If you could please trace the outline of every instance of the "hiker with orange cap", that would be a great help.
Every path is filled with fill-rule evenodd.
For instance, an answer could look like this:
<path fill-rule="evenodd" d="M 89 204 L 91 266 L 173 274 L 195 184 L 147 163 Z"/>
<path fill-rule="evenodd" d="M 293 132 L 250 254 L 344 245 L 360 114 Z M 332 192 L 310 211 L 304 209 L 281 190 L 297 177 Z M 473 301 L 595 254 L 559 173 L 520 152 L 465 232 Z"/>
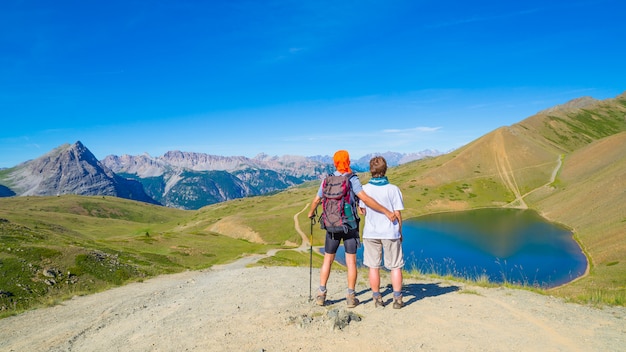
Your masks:
<path fill-rule="evenodd" d="M 325 304 L 327 291 L 326 286 L 336 254 L 339 244 L 343 241 L 345 252 L 345 260 L 348 271 L 347 276 L 347 282 L 348 286 L 346 298 L 347 306 L 351 308 L 359 304 L 359 300 L 355 296 L 355 289 L 357 277 L 357 271 L 356 256 L 357 250 L 360 246 L 360 239 L 358 221 L 358 217 L 355 210 L 356 224 L 355 228 L 349 228 L 343 233 L 334 233 L 327 228 L 324 249 L 324 258 L 322 266 L 320 270 L 320 285 L 316 297 L 316 303 L 322 306 Z M 358 204 L 358 200 L 362 201 L 370 208 L 383 214 L 392 222 L 397 221 L 395 213 L 389 210 L 365 193 L 361 183 L 357 175 L 353 174 L 350 168 L 350 160 L 349 153 L 344 150 L 339 150 L 334 155 L 333 159 L 336 170 L 333 174 L 335 176 L 345 176 L 349 178 L 350 187 L 355 197 L 354 201 Z M 315 217 L 317 207 L 324 198 L 324 187 L 326 182 L 323 181 L 311 203 L 308 217 L 312 219 Z"/>

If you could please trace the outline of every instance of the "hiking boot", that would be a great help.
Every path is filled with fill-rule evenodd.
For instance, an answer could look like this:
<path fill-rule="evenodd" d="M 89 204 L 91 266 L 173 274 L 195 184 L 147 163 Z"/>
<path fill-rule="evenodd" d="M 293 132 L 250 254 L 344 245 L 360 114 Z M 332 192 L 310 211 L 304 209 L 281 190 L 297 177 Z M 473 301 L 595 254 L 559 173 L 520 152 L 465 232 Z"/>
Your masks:
<path fill-rule="evenodd" d="M 354 293 L 350 294 L 349 293 L 346 297 L 347 307 L 349 308 L 353 308 L 357 306 L 360 303 L 358 299 L 356 298 Z"/>
<path fill-rule="evenodd" d="M 316 296 L 316 304 L 320 306 L 324 306 L 325 304 L 326 296 L 326 292 L 322 292 L 318 290 L 318 292 Z"/>
<path fill-rule="evenodd" d="M 397 296 L 399 297 L 394 297 L 393 302 L 393 308 L 395 309 L 399 309 L 403 307 L 404 307 L 404 303 L 402 300 L 402 296 Z"/>
<path fill-rule="evenodd" d="M 373 297 L 374 305 L 375 303 L 375 308 L 380 307 L 384 307 L 384 303 L 382 299 L 382 296 L 376 296 L 378 297 Z"/>

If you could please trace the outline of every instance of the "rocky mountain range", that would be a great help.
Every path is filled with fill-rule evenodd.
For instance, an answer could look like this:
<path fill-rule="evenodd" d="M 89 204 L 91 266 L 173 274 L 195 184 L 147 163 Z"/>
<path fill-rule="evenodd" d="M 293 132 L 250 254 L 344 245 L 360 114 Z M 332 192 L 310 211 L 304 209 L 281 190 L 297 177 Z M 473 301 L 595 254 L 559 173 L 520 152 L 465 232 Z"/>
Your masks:
<path fill-rule="evenodd" d="M 100 161 L 78 140 L 74 145 L 63 145 L 40 157 L 11 168 L 0 171 L 0 197 L 13 196 L 74 194 L 83 195 L 107 195 L 183 209 L 197 209 L 207 205 L 238 198 L 260 195 L 278 191 L 309 181 L 317 179 L 333 171 L 332 156 L 309 157 L 288 155 L 279 157 L 260 154 L 253 158 L 238 156 L 221 156 L 192 152 L 170 151 L 159 157 L 153 157 L 147 154 L 134 156 L 128 155 L 116 156 L 111 154 Z M 391 152 L 368 155 L 352 162 L 356 171 L 367 171 L 371 155 L 384 155 L 390 166 L 442 153 L 428 150 L 421 153 L 405 154 Z"/>
<path fill-rule="evenodd" d="M 416 153 L 399 153 L 390 151 L 383 153 L 373 153 L 367 154 L 356 160 L 351 160 L 351 168 L 357 172 L 367 172 L 369 169 L 369 162 L 373 156 L 382 156 L 386 159 L 388 166 L 393 167 L 413 161 L 429 157 L 436 157 L 445 153 L 432 149 L 426 149 Z M 333 164 L 332 156 L 314 156 L 309 159 L 314 160 L 327 164 Z"/>

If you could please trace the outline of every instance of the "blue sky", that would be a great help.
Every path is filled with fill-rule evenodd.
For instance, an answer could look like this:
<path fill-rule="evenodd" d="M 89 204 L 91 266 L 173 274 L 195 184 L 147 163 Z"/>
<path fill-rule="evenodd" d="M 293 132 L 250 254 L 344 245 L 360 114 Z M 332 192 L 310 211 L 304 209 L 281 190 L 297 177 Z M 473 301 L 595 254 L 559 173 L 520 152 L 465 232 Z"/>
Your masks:
<path fill-rule="evenodd" d="M 146 1 L 51 1 L 9 0 L 0 2 L 0 167 L 10 167 L 42 155 L 63 144 L 81 141 L 100 159 L 112 154 L 149 154 L 157 157 L 172 149 L 221 155 L 332 155 L 336 149 L 346 149 L 356 158 L 372 152 L 416 152 L 426 149 L 445 151 L 457 148 L 501 126 L 513 124 L 544 109 L 584 95 L 606 100 L 626 91 L 626 20 L 626 4 L 622 0 L 516 1 L 326 1 Z"/>

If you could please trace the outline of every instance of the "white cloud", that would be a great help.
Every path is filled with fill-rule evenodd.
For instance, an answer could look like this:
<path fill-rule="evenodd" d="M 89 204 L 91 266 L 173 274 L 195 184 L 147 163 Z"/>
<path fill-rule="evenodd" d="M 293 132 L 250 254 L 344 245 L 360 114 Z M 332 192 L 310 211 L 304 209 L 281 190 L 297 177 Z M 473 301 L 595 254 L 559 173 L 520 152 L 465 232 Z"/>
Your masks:
<path fill-rule="evenodd" d="M 421 126 L 419 127 L 412 128 L 406 129 L 386 129 L 381 132 L 386 133 L 402 133 L 421 132 L 434 132 L 442 128 L 440 127 L 429 127 Z"/>

